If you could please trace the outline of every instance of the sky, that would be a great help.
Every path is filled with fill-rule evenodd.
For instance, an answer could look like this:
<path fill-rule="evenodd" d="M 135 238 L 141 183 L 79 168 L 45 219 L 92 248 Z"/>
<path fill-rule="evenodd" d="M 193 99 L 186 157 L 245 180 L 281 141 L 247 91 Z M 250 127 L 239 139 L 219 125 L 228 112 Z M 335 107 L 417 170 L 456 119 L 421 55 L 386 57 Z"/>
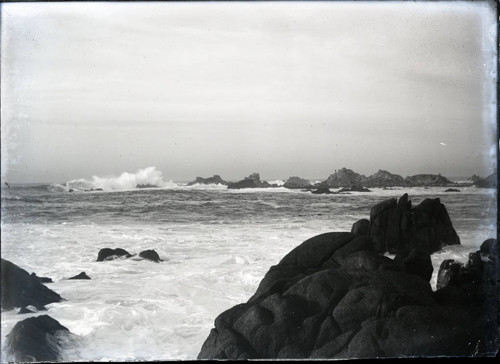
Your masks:
<path fill-rule="evenodd" d="M 344 166 L 367 176 L 381 169 L 405 176 L 423 173 L 441 174 L 450 177 L 479 175 L 485 177 L 496 169 L 497 132 L 496 127 L 496 10 L 493 2 L 333 2 L 295 2 L 147 2 L 3 3 L 1 10 L 1 180 L 11 182 L 55 182 L 95 176 L 110 176 L 154 166 L 169 180 L 187 181 L 218 174 L 227 180 L 238 180 L 256 171 L 266 180 L 291 177 L 324 178 Z"/>

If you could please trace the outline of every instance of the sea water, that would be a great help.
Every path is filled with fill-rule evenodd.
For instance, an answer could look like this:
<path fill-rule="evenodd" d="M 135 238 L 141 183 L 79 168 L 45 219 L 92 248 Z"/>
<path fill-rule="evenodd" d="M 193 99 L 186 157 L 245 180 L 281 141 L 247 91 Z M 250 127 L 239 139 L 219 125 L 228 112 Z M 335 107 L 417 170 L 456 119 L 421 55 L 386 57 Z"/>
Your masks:
<path fill-rule="evenodd" d="M 230 190 L 223 186 L 186 186 L 182 183 L 164 182 L 154 169 L 145 176 L 125 175 L 112 179 L 75 180 L 64 184 L 2 186 L 1 256 L 31 273 L 54 279 L 46 286 L 63 296 L 64 301 L 47 305 L 48 310 L 32 314 L 17 315 L 17 310 L 2 312 L 1 321 L 2 361 L 10 360 L 4 349 L 6 335 L 19 320 L 47 313 L 76 335 L 63 349 L 63 361 L 115 361 L 195 359 L 217 316 L 234 305 L 245 302 L 251 297 L 266 272 L 291 250 L 307 239 L 322 233 L 336 231 L 349 231 L 356 220 L 369 217 L 370 207 L 381 201 L 408 193 L 414 206 L 426 198 L 440 198 L 445 205 L 462 244 L 448 247 L 432 255 L 434 274 L 430 284 L 435 288 L 437 269 L 443 259 L 454 259 L 465 262 L 469 253 L 476 250 L 485 239 L 496 238 L 496 190 L 460 187 L 460 192 L 444 193 L 445 187 L 374 189 L 368 193 L 321 195 L 286 188 Z M 106 247 L 127 249 L 131 254 L 154 248 L 164 261 L 160 263 L 132 259 L 96 262 L 98 251 Z M 87 273 L 91 280 L 66 280 L 83 271 Z M 139 184 L 150 185 L 155 184 L 161 188 L 134 188 Z M 84 191 L 98 188 L 103 191 Z"/>

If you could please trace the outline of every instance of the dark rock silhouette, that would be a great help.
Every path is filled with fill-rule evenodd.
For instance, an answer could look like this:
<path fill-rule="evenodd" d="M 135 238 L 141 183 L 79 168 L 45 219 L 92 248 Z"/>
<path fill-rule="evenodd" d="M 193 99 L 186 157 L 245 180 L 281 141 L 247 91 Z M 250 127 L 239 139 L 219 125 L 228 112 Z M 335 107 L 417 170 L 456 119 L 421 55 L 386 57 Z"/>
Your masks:
<path fill-rule="evenodd" d="M 451 245 L 460 244 L 460 240 L 453 227 L 445 206 L 440 202 L 439 198 L 433 199 L 426 199 L 414 208 L 408 199 L 408 195 L 404 194 L 398 201 L 394 198 L 386 200 L 372 207 L 370 214 L 370 234 L 375 244 L 375 250 L 380 253 L 387 252 L 395 254 L 401 249 L 410 248 L 418 248 L 430 254 L 441 249 L 444 245 Z"/>
<path fill-rule="evenodd" d="M 190 186 L 198 184 L 205 184 L 203 185 L 212 184 L 216 184 L 227 185 L 229 184 L 218 175 L 214 175 L 213 177 L 204 178 L 200 177 L 196 177 L 195 181 L 189 182 L 186 186 Z"/>
<path fill-rule="evenodd" d="M 444 177 L 439 174 L 436 175 L 432 174 L 417 174 L 419 175 L 407 176 L 405 179 L 405 185 L 408 186 L 422 187 L 425 186 L 446 186 L 454 183 L 450 181 L 445 177 Z"/>
<path fill-rule="evenodd" d="M 265 181 L 262 182 L 260 179 L 260 175 L 258 173 L 254 173 L 240 181 L 232 183 L 228 183 L 228 189 L 234 189 L 257 188 L 263 188 L 278 187 L 278 186 L 274 184 L 272 185 Z"/>
<path fill-rule="evenodd" d="M 387 171 L 383 170 L 379 170 L 379 171 L 372 175 L 365 178 L 361 180 L 361 185 L 367 187 L 388 187 L 401 186 L 405 186 L 405 181 L 403 177 L 399 175 L 393 174 Z"/>
<path fill-rule="evenodd" d="M 311 191 L 314 194 L 332 194 L 335 192 L 329 191 L 331 190 L 327 187 L 320 187 L 316 189 Z"/>
<path fill-rule="evenodd" d="M 468 263 L 459 273 L 451 278 L 445 287 L 433 292 L 429 283 L 433 270 L 429 252 L 416 244 L 402 242 L 394 260 L 382 255 L 371 236 L 344 232 L 333 232 L 319 235 L 307 240 L 283 257 L 277 265 L 271 267 L 262 280 L 253 296 L 245 303 L 239 304 L 220 314 L 215 320 L 215 325 L 201 349 L 197 359 L 323 359 L 432 356 L 471 356 L 494 355 L 497 349 L 498 281 L 499 264 L 498 245 L 496 240 L 485 241 L 479 251 L 470 255 Z M 417 233 L 427 224 L 426 233 L 416 235 L 428 236 L 429 231 L 438 230 L 443 233 L 432 217 L 443 215 L 443 208 L 438 199 L 428 199 L 413 209 L 405 194 L 399 201 L 392 199 L 377 205 L 372 209 L 374 217 L 397 208 L 408 213 L 412 233 Z M 411 238 L 419 242 L 412 234 L 401 234 L 400 239 Z M 357 225 L 361 231 L 366 230 L 366 219 Z M 398 226 L 405 226 L 399 218 Z"/>
<path fill-rule="evenodd" d="M 68 329 L 62 325 L 56 320 L 47 315 L 43 315 L 26 319 L 17 323 L 6 337 L 6 350 L 15 362 L 38 362 L 42 361 L 51 362 L 55 362 L 61 360 L 60 354 L 62 342 L 71 335 Z"/>
<path fill-rule="evenodd" d="M 130 253 L 123 249 L 119 248 L 114 249 L 108 248 L 102 248 L 98 253 L 97 261 L 113 260 L 119 258 L 123 257 L 128 258 L 132 256 Z"/>
<path fill-rule="evenodd" d="M 289 177 L 287 181 L 284 183 L 283 187 L 291 189 L 308 189 L 313 187 L 309 180 L 294 176 L 295 177 Z"/>
<path fill-rule="evenodd" d="M 67 279 L 71 280 L 88 280 L 92 279 L 84 272 L 82 272 L 77 275 L 69 278 Z"/>
<path fill-rule="evenodd" d="M 156 262 L 160 262 L 161 260 L 158 254 L 155 250 L 147 250 L 139 253 L 139 257 Z"/>
<path fill-rule="evenodd" d="M 46 305 L 50 303 L 59 302 L 63 300 L 60 295 L 48 288 L 40 282 L 39 277 L 33 276 L 23 269 L 9 261 L 1 258 L 1 310 L 9 310 L 15 307 L 21 307 L 31 305 L 40 310 Z"/>
<path fill-rule="evenodd" d="M 461 192 L 460 190 L 452 188 L 449 188 L 444 191 L 445 192 Z"/>

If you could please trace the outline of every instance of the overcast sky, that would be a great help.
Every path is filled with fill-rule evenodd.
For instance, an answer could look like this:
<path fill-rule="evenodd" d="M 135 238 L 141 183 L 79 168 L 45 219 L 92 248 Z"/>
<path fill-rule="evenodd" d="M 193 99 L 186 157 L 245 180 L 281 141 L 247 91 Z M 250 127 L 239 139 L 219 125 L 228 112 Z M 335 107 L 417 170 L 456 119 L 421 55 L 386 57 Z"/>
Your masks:
<path fill-rule="evenodd" d="M 156 165 L 166 180 L 187 180 L 219 174 L 227 180 L 237 180 L 258 171 L 263 179 L 296 177 L 323 178 L 345 166 L 368 176 L 381 168 L 404 176 L 420 173 L 440 173 L 449 177 L 491 174 L 495 166 L 496 126 L 496 10 L 485 2 L 324 2 L 122 3 L 19 3 L 2 5 L 1 83 L 2 119 L 2 180 L 13 182 L 51 182 L 114 175 Z"/>

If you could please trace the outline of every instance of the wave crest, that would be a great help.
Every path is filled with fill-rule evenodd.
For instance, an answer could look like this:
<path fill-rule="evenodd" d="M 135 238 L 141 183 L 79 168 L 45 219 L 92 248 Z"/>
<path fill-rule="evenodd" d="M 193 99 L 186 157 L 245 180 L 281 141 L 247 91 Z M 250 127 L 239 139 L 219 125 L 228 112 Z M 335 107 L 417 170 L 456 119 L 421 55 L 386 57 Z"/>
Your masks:
<path fill-rule="evenodd" d="M 170 188 L 177 187 L 177 184 L 172 181 L 164 181 L 162 172 L 156 169 L 156 167 L 148 167 L 144 169 L 141 169 L 134 173 L 124 172 L 118 176 L 103 177 L 93 176 L 91 180 L 83 179 L 77 179 L 66 182 L 64 187 L 67 191 L 71 190 L 78 191 L 103 190 L 104 191 L 115 191 L 132 190 L 138 188 Z"/>

